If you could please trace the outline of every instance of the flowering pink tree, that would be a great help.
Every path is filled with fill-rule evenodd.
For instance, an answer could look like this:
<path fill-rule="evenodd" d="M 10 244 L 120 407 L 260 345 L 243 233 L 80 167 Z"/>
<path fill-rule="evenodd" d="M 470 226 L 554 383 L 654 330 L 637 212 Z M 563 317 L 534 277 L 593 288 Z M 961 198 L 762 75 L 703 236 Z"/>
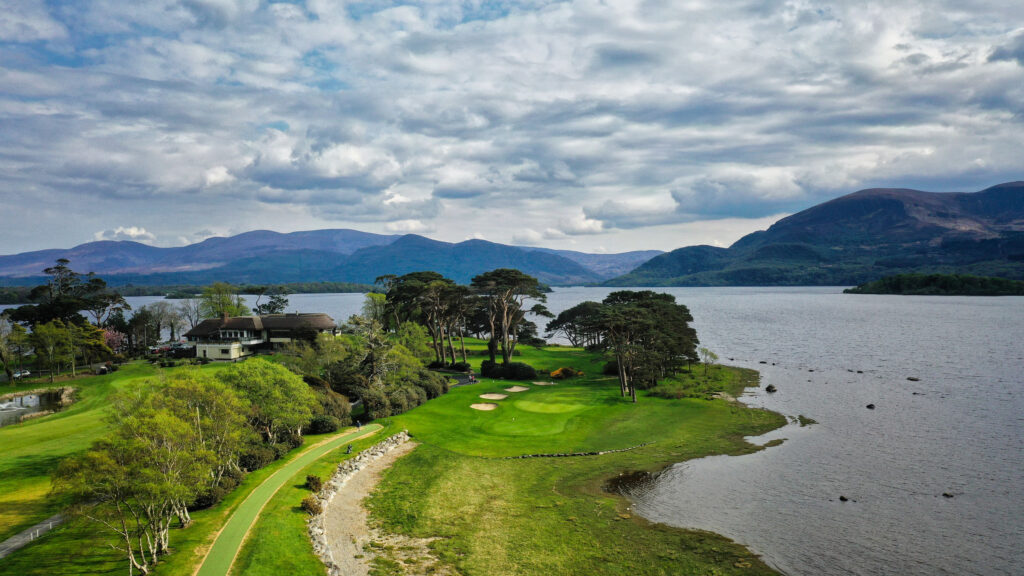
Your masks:
<path fill-rule="evenodd" d="M 115 354 L 123 352 L 126 339 L 126 335 L 120 332 L 108 328 L 104 330 L 104 340 L 106 344 Z"/>

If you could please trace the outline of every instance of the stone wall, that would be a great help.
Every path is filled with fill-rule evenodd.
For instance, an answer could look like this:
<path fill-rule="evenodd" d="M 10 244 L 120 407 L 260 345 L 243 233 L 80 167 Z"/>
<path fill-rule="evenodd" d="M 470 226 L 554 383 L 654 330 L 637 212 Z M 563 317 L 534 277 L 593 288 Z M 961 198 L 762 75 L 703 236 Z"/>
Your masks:
<path fill-rule="evenodd" d="M 311 517 L 308 523 L 308 528 L 314 551 L 327 567 L 327 571 L 330 576 L 342 576 L 339 568 L 334 562 L 333 556 L 327 542 L 324 526 L 324 519 L 328 506 L 336 493 L 340 491 L 351 477 L 360 470 L 398 446 L 409 440 L 409 433 L 404 430 L 359 453 L 356 457 L 343 461 L 336 469 L 334 473 L 316 496 L 321 505 L 322 513 Z"/>

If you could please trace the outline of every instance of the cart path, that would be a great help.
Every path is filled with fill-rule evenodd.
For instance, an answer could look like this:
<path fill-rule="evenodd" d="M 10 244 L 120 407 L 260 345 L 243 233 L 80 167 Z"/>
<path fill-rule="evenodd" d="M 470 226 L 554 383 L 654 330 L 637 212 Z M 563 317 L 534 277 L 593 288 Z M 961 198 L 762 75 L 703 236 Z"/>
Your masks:
<path fill-rule="evenodd" d="M 46 533 L 53 528 L 61 524 L 65 519 L 63 514 L 59 513 L 30 527 L 0 543 L 0 558 L 4 557 L 28 544 L 35 539 Z"/>
<path fill-rule="evenodd" d="M 303 468 L 340 446 L 360 438 L 374 434 L 383 427 L 376 424 L 369 424 L 359 430 L 332 437 L 310 447 L 258 485 L 235 510 L 221 529 L 196 572 L 196 576 L 227 576 L 241 547 L 264 507 L 277 492 L 282 487 Z"/>

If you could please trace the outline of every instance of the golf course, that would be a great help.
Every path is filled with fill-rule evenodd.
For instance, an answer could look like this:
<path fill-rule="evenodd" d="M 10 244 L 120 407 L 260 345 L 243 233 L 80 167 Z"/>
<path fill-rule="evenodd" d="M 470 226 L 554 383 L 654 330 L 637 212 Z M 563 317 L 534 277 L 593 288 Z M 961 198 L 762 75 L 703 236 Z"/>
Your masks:
<path fill-rule="evenodd" d="M 388 469 L 366 504 L 378 534 L 427 539 L 435 560 L 463 574 L 774 574 L 745 548 L 717 535 L 651 524 L 631 514 L 628 500 L 606 488 L 606 482 L 622 473 L 659 470 L 673 463 L 712 454 L 738 454 L 760 449 L 742 440 L 783 424 L 782 417 L 725 399 L 758 382 L 755 372 L 719 366 L 680 373 L 665 383 L 681 398 L 665 398 L 642 390 L 635 404 L 621 394 L 615 377 L 601 374 L 603 359 L 595 353 L 566 347 L 522 348 L 517 360 L 536 367 L 539 375 L 535 381 L 481 380 L 453 388 L 446 394 L 404 414 L 385 419 L 357 434 L 351 430 L 307 439 L 305 445 L 272 464 L 247 475 L 240 486 L 214 507 L 194 513 L 192 527 L 174 532 L 175 551 L 154 567 L 153 574 L 323 574 L 304 528 L 307 515 L 298 505 L 310 491 L 302 485 L 307 474 L 328 478 L 351 442 L 356 452 L 393 433 L 407 428 L 418 446 Z M 61 503 L 48 500 L 49 475 L 63 456 L 83 450 L 105 431 L 104 398 L 139 379 L 155 376 L 157 368 L 135 363 L 114 374 L 78 380 L 79 402 L 59 414 L 0 430 L 0 511 L 6 536 L 60 510 Z M 74 519 L 0 562 L 0 574 L 77 574 L 122 573 L 125 568 L 120 555 L 102 545 L 107 536 L 85 519 Z M 381 543 L 372 549 L 372 574 L 417 574 L 417 560 L 392 545 Z M 560 367 L 572 367 L 583 375 L 556 381 L 547 375 Z M 473 341 L 471 361 L 478 371 L 484 344 Z M 558 456 L 597 452 L 601 455 Z"/>
<path fill-rule="evenodd" d="M 536 383 L 487 380 L 453 389 L 446 395 L 392 420 L 396 429 L 407 428 L 420 446 L 391 467 L 368 502 L 372 518 L 384 531 L 419 538 L 434 538 L 430 548 L 442 561 L 467 574 L 757 574 L 774 573 L 742 547 L 716 535 L 651 524 L 631 514 L 627 500 L 604 489 L 606 481 L 624 472 L 659 470 L 672 463 L 713 454 L 739 454 L 759 449 L 745 442 L 742 437 L 761 433 L 783 424 L 783 417 L 722 399 L 710 399 L 717 393 L 739 395 L 744 387 L 758 382 L 755 372 L 713 366 L 705 383 L 702 369 L 677 377 L 679 387 L 693 391 L 693 398 L 665 399 L 642 393 L 636 404 L 621 396 L 615 376 L 602 376 L 599 356 L 575 348 L 524 348 L 520 360 L 546 373 L 567 365 L 585 373 L 580 377 Z M 388 558 L 387 546 L 375 562 L 379 574 L 417 573 L 397 556 Z M 640 447 L 597 456 L 509 458 L 514 456 L 596 452 Z M 477 410 L 470 406 L 485 401 L 497 405 L 493 410 Z M 481 399 L 480 395 L 506 395 L 497 400 Z M 526 390 L 509 391 L 513 384 Z"/>

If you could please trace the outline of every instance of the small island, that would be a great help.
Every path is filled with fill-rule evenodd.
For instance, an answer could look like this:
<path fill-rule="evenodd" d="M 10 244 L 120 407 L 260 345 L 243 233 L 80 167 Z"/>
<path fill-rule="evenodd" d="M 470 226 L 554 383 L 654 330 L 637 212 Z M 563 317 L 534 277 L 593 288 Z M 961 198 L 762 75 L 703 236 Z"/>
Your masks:
<path fill-rule="evenodd" d="M 974 296 L 1003 296 L 1024 295 L 1024 281 L 993 277 L 984 277 L 954 274 L 903 274 L 886 277 L 844 290 L 848 294 L 877 294 L 922 295 Z"/>

